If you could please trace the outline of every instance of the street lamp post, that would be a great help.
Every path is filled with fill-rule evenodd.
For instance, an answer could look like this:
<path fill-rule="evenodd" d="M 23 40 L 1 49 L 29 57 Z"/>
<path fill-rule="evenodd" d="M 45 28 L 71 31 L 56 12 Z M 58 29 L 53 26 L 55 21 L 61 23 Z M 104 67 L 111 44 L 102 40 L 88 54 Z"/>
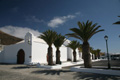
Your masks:
<path fill-rule="evenodd" d="M 107 52 L 108 64 L 108 69 L 110 69 L 111 68 L 109 55 L 108 50 L 108 41 L 107 43 L 108 39 L 108 36 L 106 35 L 105 34 L 104 38 L 106 41 L 106 46 Z"/>

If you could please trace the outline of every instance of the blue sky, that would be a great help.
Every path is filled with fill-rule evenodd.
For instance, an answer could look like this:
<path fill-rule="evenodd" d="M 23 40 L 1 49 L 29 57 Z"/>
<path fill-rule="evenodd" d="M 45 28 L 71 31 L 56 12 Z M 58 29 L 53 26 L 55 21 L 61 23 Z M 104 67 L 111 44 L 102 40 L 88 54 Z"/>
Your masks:
<path fill-rule="evenodd" d="M 15 35 L 13 36 L 23 37 L 25 33 L 26 32 L 31 30 L 34 34 L 39 35 L 39 32 L 43 32 L 49 29 L 55 30 L 56 31 L 64 35 L 72 32 L 68 29 L 75 27 L 78 27 L 77 23 L 78 21 L 85 22 L 88 20 L 93 21 L 93 23 L 97 23 L 102 26 L 101 29 L 105 29 L 105 31 L 103 32 L 101 32 L 93 36 L 89 41 L 91 46 L 95 49 L 100 49 L 103 51 L 101 52 L 106 52 L 106 49 L 104 37 L 106 35 L 108 35 L 109 39 L 108 38 L 109 52 L 111 53 L 115 53 L 120 52 L 120 38 L 118 37 L 120 33 L 120 25 L 113 25 L 114 22 L 119 21 L 120 18 L 116 16 L 120 16 L 120 0 L 0 0 L 0 30 L 1 30 L 10 34 Z M 70 40 L 75 40 L 75 38 L 70 38 Z M 82 43 L 81 40 L 80 43 Z"/>

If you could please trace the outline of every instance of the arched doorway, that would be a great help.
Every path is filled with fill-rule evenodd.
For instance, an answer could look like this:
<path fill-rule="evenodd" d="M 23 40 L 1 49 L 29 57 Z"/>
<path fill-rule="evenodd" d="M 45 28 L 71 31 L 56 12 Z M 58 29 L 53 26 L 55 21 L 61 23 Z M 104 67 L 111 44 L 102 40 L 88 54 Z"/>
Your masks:
<path fill-rule="evenodd" d="M 24 50 L 20 49 L 18 52 L 17 57 L 17 64 L 24 64 L 25 59 L 25 55 Z"/>

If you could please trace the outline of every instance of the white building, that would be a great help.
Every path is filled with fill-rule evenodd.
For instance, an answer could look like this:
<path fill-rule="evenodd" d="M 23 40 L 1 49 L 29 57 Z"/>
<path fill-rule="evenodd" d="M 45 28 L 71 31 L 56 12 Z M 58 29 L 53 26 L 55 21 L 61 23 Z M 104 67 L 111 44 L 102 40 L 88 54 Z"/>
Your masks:
<path fill-rule="evenodd" d="M 48 45 L 41 39 L 33 35 L 33 34 L 29 32 L 25 35 L 25 39 L 22 41 L 12 45 L 6 46 L 5 46 L 3 51 L 0 54 L 0 63 L 11 63 L 26 64 L 33 63 L 31 64 L 41 63 L 39 64 L 46 63 L 47 63 L 47 53 Z M 67 40 L 65 42 L 60 49 L 61 53 L 61 58 L 60 58 L 62 62 L 65 61 L 67 61 L 67 59 L 71 59 L 73 62 L 73 58 L 72 49 L 71 49 L 65 46 L 71 41 Z M 53 60 L 55 63 L 56 59 L 56 47 L 55 49 L 54 45 L 52 46 L 53 50 Z M 77 52 L 77 60 L 81 59 L 80 58 L 80 56 L 78 50 L 76 50 Z"/>

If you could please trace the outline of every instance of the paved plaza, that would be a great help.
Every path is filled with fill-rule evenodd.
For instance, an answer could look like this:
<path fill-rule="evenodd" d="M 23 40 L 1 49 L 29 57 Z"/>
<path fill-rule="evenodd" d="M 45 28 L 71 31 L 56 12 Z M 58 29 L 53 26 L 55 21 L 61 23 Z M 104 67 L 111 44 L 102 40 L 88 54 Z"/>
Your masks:
<path fill-rule="evenodd" d="M 68 69 L 71 67 L 64 68 L 61 70 L 52 70 L 41 68 L 36 68 L 36 66 L 29 67 L 29 66 L 24 65 L 8 64 L 1 64 L 0 67 L 0 80 L 120 80 L 120 76 L 107 75 L 99 74 L 86 73 L 82 72 L 72 72 Z M 100 61 L 98 62 L 94 62 L 93 65 L 96 66 L 108 63 L 105 61 Z M 119 67 L 119 64 L 116 63 L 118 63 L 120 62 L 120 61 L 112 61 L 112 65 L 113 63 L 115 67 L 116 66 Z M 115 62 L 116 64 L 115 66 Z"/>

